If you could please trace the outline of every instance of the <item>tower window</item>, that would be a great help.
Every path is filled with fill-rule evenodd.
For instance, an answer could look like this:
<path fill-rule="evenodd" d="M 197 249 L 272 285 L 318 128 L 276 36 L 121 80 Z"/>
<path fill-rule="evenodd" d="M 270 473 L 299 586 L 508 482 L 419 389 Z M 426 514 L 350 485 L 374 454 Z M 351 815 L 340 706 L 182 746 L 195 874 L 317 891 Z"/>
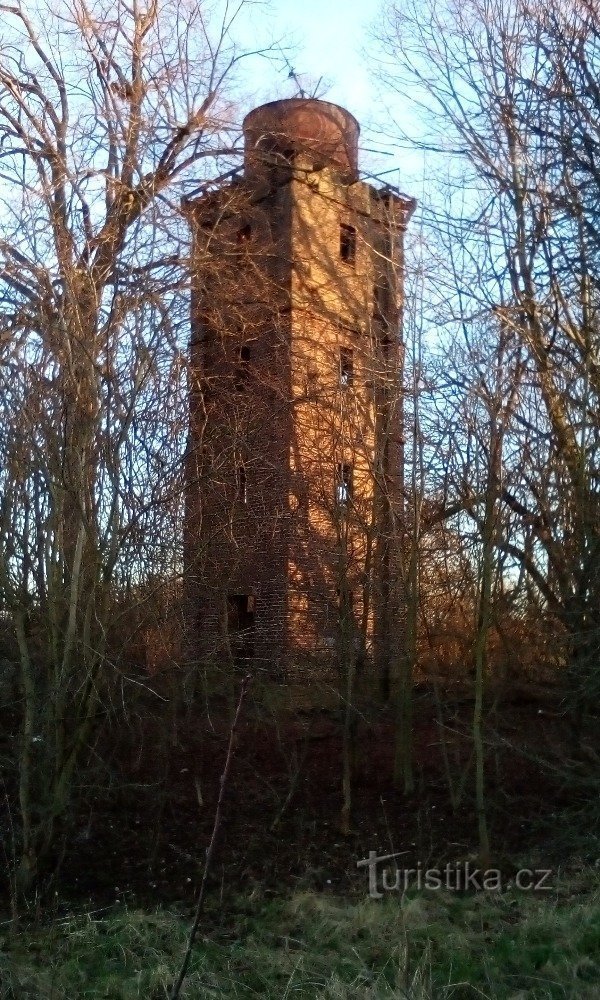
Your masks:
<path fill-rule="evenodd" d="M 351 265 L 355 265 L 357 238 L 356 229 L 352 226 L 342 223 L 340 226 L 340 256 L 343 261 Z"/>
<path fill-rule="evenodd" d="M 245 343 L 241 348 L 239 354 L 239 363 L 235 371 L 235 386 L 237 390 L 241 392 L 245 390 L 249 374 L 249 365 L 251 354 L 250 347 Z"/>
<path fill-rule="evenodd" d="M 253 595 L 241 594 L 228 594 L 227 599 L 227 626 L 233 654 L 235 660 L 243 663 L 254 656 L 255 623 L 255 599 Z"/>
<path fill-rule="evenodd" d="M 239 500 L 243 504 L 247 504 L 248 500 L 248 489 L 246 469 L 244 464 L 240 463 L 237 467 L 236 472 L 237 492 Z"/>
<path fill-rule="evenodd" d="M 390 361 L 391 356 L 392 352 L 392 342 L 390 338 L 386 336 L 381 341 L 381 351 L 383 358 L 386 363 Z"/>
<path fill-rule="evenodd" d="M 343 610 L 345 606 L 348 611 L 352 612 L 353 606 L 353 600 L 354 596 L 353 592 L 346 587 L 342 588 L 336 588 L 336 593 L 338 608 Z"/>
<path fill-rule="evenodd" d="M 253 627 L 255 622 L 255 599 L 253 595 L 247 595 L 231 594 L 227 596 L 228 610 L 228 623 L 230 631 L 235 632 Z"/>
<path fill-rule="evenodd" d="M 387 302 L 387 290 L 384 282 L 380 280 L 373 286 L 373 317 L 380 320 L 385 317 Z"/>
<path fill-rule="evenodd" d="M 353 487 L 353 469 L 351 465 L 347 463 L 337 463 L 336 493 L 336 501 L 339 507 L 347 507 L 352 497 Z"/>
<path fill-rule="evenodd" d="M 340 367 L 339 369 L 340 385 L 343 387 L 348 387 L 352 385 L 354 372 L 353 363 L 353 349 L 346 347 L 340 347 L 339 362 Z"/>

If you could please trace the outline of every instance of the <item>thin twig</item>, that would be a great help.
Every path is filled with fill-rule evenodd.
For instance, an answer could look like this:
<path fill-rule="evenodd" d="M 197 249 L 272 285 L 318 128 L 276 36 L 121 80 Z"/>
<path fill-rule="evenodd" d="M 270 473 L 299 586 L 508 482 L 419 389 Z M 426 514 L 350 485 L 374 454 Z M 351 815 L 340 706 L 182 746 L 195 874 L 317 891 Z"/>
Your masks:
<path fill-rule="evenodd" d="M 251 678 L 248 674 L 243 680 L 234 719 L 231 727 L 227 752 L 224 768 L 220 780 L 220 789 L 215 814 L 212 833 L 206 856 L 205 865 L 195 910 L 194 920 L 190 931 L 185 954 L 178 977 L 170 995 L 170 1000 L 177 1000 L 188 970 L 193 946 L 198 929 L 204 903 L 206 886 L 222 818 L 222 807 L 233 755 L 235 735 L 243 703 L 250 683 Z"/>

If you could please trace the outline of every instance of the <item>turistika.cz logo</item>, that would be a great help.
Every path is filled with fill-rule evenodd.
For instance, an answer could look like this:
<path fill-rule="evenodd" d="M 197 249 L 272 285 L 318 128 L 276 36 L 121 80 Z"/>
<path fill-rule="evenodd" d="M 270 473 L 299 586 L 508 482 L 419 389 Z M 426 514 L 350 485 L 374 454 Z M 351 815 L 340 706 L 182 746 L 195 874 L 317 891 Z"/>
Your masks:
<path fill-rule="evenodd" d="M 467 861 L 448 863 L 442 868 L 424 866 L 420 861 L 415 868 L 401 868 L 397 865 L 386 864 L 406 852 L 380 855 L 370 850 L 368 858 L 357 861 L 357 868 L 367 868 L 369 895 L 373 899 L 382 898 L 386 892 L 404 892 L 409 888 L 420 890 L 479 891 L 500 892 L 513 887 L 521 891 L 546 891 L 551 889 L 552 869 L 521 869 L 509 878 L 504 877 L 501 871 L 495 868 L 484 869 L 476 866 Z"/>

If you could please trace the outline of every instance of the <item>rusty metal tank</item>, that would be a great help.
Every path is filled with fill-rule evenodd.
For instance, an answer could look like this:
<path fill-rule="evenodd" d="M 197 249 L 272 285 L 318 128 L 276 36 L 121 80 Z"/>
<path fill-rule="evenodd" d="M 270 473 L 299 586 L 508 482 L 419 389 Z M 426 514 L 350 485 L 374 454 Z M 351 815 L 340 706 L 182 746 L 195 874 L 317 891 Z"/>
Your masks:
<path fill-rule="evenodd" d="M 316 167 L 327 165 L 334 167 L 348 184 L 358 178 L 358 143 L 360 127 L 356 119 L 345 109 L 329 102 L 310 98 L 293 98 L 271 102 L 258 107 L 246 116 L 243 123 L 245 146 L 245 170 L 248 175 L 260 170 L 265 161 L 283 162 L 300 153 L 306 153 Z"/>

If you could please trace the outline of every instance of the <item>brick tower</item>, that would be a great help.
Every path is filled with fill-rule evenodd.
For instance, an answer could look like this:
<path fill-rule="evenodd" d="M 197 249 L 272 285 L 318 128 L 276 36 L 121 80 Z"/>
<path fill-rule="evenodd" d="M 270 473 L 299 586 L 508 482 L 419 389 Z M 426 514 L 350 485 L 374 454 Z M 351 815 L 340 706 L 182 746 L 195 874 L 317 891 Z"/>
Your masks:
<path fill-rule="evenodd" d="M 254 669 L 289 669 L 326 658 L 335 663 L 352 654 L 376 665 L 382 677 L 388 676 L 401 618 L 402 473 L 401 336 L 403 235 L 415 203 L 390 187 L 379 188 L 358 179 L 358 122 L 342 108 L 318 99 L 289 99 L 254 109 L 244 120 L 245 168 L 229 184 L 186 203 L 194 237 L 189 440 L 186 495 L 185 570 L 189 633 L 196 656 L 254 663 Z"/>

